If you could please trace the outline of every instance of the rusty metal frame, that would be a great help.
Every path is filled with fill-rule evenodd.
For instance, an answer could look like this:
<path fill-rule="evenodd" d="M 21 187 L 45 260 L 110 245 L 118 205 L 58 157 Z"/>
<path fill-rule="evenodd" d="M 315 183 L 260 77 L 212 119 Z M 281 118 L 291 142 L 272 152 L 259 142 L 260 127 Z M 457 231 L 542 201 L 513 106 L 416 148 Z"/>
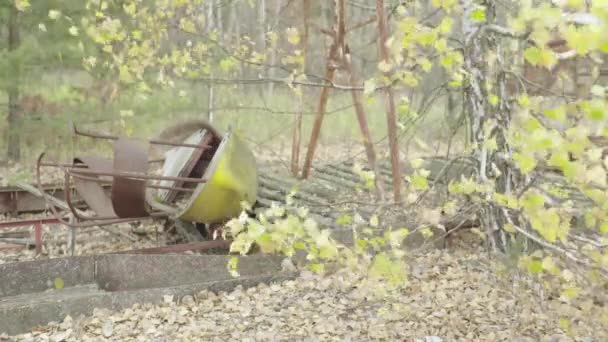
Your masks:
<path fill-rule="evenodd" d="M 24 220 L 5 222 L 0 222 L 0 229 L 26 226 L 33 225 L 35 233 L 35 246 L 37 255 L 41 253 L 42 249 L 42 226 L 46 224 L 56 224 L 61 222 L 56 218 L 42 218 L 40 219 Z"/>
<path fill-rule="evenodd" d="M 127 250 L 115 252 L 108 252 L 103 254 L 155 254 L 176 253 L 188 251 L 197 251 L 215 249 L 228 250 L 232 242 L 231 240 L 211 240 L 192 243 L 186 243 L 138 249 Z M 39 255 L 42 251 L 43 242 L 42 240 L 43 230 L 43 225 L 54 224 L 61 224 L 62 222 L 56 218 L 52 217 L 35 219 L 4 222 L 0 222 L 0 229 L 4 229 L 16 227 L 21 227 L 33 225 L 35 230 L 35 246 L 36 254 Z"/>
<path fill-rule="evenodd" d="M 167 214 L 163 212 L 153 212 L 146 216 L 131 218 L 107 217 L 103 217 L 99 218 L 95 217 L 85 217 L 79 213 L 71 201 L 71 197 L 69 193 L 64 192 L 65 200 L 71 213 L 75 218 L 88 221 L 89 222 L 72 222 L 65 219 L 64 215 L 61 214 L 56 206 L 48 197 L 49 195 L 43 190 L 40 174 L 41 161 L 45 154 L 43 151 L 38 158 L 36 168 L 36 176 L 37 186 L 45 201 L 47 206 L 51 211 L 53 215 L 60 223 L 73 228 L 80 228 L 105 225 L 124 223 L 146 220 L 146 219 L 167 217 Z M 69 190 L 69 182 L 64 183 L 64 189 Z M 69 177 L 67 172 L 65 177 Z"/>
<path fill-rule="evenodd" d="M 119 178 L 135 181 L 144 181 L 144 188 L 163 189 L 181 192 L 193 192 L 193 188 L 187 188 L 182 185 L 189 183 L 206 183 L 206 179 L 187 177 L 179 177 L 157 176 L 139 172 L 132 172 L 118 171 L 108 172 L 93 170 L 87 165 L 43 162 L 44 152 L 38 157 L 36 169 L 36 177 L 38 189 L 42 194 L 47 206 L 59 222 L 69 227 L 86 227 L 138 221 L 150 218 L 159 218 L 168 216 L 168 213 L 160 211 L 153 211 L 145 215 L 132 215 L 138 217 L 103 217 L 87 216 L 78 211 L 72 202 L 71 194 L 67 191 L 71 188 L 71 177 L 104 184 L 113 183 Z M 50 167 L 56 167 L 62 170 L 64 174 L 64 198 L 70 212 L 77 221 L 89 221 L 87 222 L 76 222 L 65 219 L 56 206 L 50 200 L 42 188 L 40 170 L 41 166 Z M 197 155 L 202 155 L 203 151 L 212 148 L 211 142 L 207 139 L 197 145 L 177 143 L 167 141 L 153 140 L 147 141 L 150 144 L 197 148 L 201 150 Z M 120 137 L 79 130 L 72 122 L 71 125 L 73 135 L 78 135 L 116 141 L 120 141 Z M 180 186 L 170 187 L 153 184 L 146 184 L 151 180 L 162 180 L 178 182 Z M 104 176 L 111 177 L 114 181 L 101 179 L 97 176 Z M 148 164 L 157 161 L 147 161 Z"/>
<path fill-rule="evenodd" d="M 84 136 L 94 138 L 109 140 L 119 140 L 120 137 L 106 134 L 90 132 L 91 131 L 78 130 L 75 124 L 72 122 L 70 123 L 72 132 L 75 135 Z M 157 145 L 171 146 L 180 147 L 187 147 L 199 149 L 204 149 L 208 147 L 204 145 L 188 144 L 182 143 L 178 143 L 167 141 L 153 139 L 148 141 L 150 144 Z"/>

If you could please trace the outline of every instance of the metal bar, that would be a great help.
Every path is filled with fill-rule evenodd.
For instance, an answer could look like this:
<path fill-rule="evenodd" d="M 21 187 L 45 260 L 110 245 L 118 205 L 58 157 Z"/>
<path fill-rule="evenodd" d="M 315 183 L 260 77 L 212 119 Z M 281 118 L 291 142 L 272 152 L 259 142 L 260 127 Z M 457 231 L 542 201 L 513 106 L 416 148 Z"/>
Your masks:
<path fill-rule="evenodd" d="M 72 127 L 74 134 L 89 137 L 110 140 L 118 140 L 119 137 L 106 134 L 96 133 L 86 131 L 82 131 L 78 130 L 72 122 Z M 203 149 L 207 149 L 211 146 L 205 145 L 198 145 L 192 144 L 176 143 L 168 141 L 164 141 L 152 139 L 148 141 L 150 144 L 171 146 L 182 147 L 199 148 Z"/>
<path fill-rule="evenodd" d="M 138 220 L 139 219 L 134 219 L 104 220 L 90 221 L 86 223 L 78 223 L 70 222 L 66 220 L 62 216 L 57 209 L 54 203 L 50 199 L 48 195 L 44 192 L 42 188 L 41 177 L 40 172 L 41 162 L 46 152 L 42 152 L 39 156 L 37 160 L 36 169 L 36 176 L 39 192 L 44 199 L 48 207 L 51 211 L 54 217 L 61 223 L 68 227 L 80 227 L 82 228 L 87 227 L 121 223 L 130 222 Z M 62 205 L 69 206 L 64 203 L 63 202 Z"/>
<path fill-rule="evenodd" d="M 24 220 L 4 222 L 0 222 L 0 229 L 4 228 L 8 228 L 28 226 L 39 224 L 41 225 L 48 224 L 53 224 L 60 223 L 58 219 L 54 218 L 44 218 L 40 219 Z"/>
<path fill-rule="evenodd" d="M 70 225 L 67 240 L 68 238 L 68 245 L 70 252 L 70 256 L 74 256 L 75 252 L 76 240 L 76 227 Z M 78 220 L 73 216 L 69 218 L 70 223 L 75 222 Z"/>
<path fill-rule="evenodd" d="M 201 250 L 205 250 L 217 248 L 224 249 L 228 249 L 233 241 L 230 240 L 213 240 L 209 241 L 205 241 L 192 243 L 180 244 L 166 246 L 132 250 L 108 253 L 109 254 L 154 254 L 175 253 L 188 251 Z"/>
<path fill-rule="evenodd" d="M 191 188 L 175 187 L 161 186 L 159 185 L 149 184 L 145 187 L 156 189 L 161 189 L 172 190 L 188 192 L 193 192 L 196 190 Z M 80 175 L 70 172 L 70 176 L 76 178 L 80 179 L 87 180 L 99 183 L 110 184 L 113 182 L 109 180 L 99 179 L 99 178 Z"/>
<path fill-rule="evenodd" d="M 42 223 L 38 222 L 34 224 L 35 236 L 36 255 L 40 254 L 42 250 Z"/>
<path fill-rule="evenodd" d="M 22 250 L 26 248 L 27 247 L 23 245 L 11 244 L 6 244 L 2 243 L 1 245 L 0 243 L 0 251 L 18 251 Z"/>
<path fill-rule="evenodd" d="M 57 168 L 66 167 L 87 168 L 88 168 L 88 165 L 84 164 L 76 164 L 58 163 L 54 163 L 44 162 L 39 164 L 42 166 L 47 167 L 59 167 Z"/>
<path fill-rule="evenodd" d="M 74 219 L 75 218 L 82 220 L 84 219 L 84 213 L 79 213 L 78 211 L 72 203 L 71 200 L 71 192 L 65 190 L 70 188 L 71 184 L 70 179 L 70 175 L 64 167 L 61 168 L 64 172 L 64 199 L 69 208 L 72 213 Z M 70 222 L 74 221 L 70 217 Z"/>
<path fill-rule="evenodd" d="M 201 179 L 182 177 L 169 177 L 149 175 L 144 175 L 128 172 L 103 172 L 88 170 L 73 170 L 68 172 L 72 174 L 89 174 L 96 175 L 109 176 L 128 177 L 142 179 L 146 180 L 150 179 L 155 180 L 163 180 L 176 181 L 198 183 L 204 183 L 208 180 Z"/>

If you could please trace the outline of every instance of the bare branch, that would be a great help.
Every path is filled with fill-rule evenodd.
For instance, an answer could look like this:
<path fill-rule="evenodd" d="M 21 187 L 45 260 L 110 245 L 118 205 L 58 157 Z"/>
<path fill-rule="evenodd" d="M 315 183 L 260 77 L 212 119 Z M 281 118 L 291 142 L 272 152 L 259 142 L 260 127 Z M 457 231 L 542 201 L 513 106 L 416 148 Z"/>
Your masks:
<path fill-rule="evenodd" d="M 575 256 L 573 254 L 571 251 L 569 251 L 545 241 L 541 238 L 536 236 L 524 229 L 513 223 L 513 222 L 506 208 L 501 208 L 502 212 L 504 216 L 508 222 L 515 230 L 531 240 L 537 243 L 545 248 L 559 253 L 565 256 L 570 260 L 589 267 L 593 266 L 586 261 L 582 260 Z"/>
<path fill-rule="evenodd" d="M 356 24 L 351 27 L 347 28 L 347 30 L 345 31 L 349 32 L 365 26 L 367 25 L 375 22 L 377 18 L 376 15 L 372 15 L 374 16 L 370 16 L 367 20 L 365 20 Z"/>
<path fill-rule="evenodd" d="M 310 87 L 323 88 L 329 88 L 344 91 L 363 91 L 365 87 L 359 86 L 352 86 L 342 85 L 327 81 L 323 83 L 300 81 L 279 78 L 263 77 L 258 78 L 248 79 L 233 79 L 211 78 L 195 78 L 190 80 L 203 82 L 211 84 L 220 85 L 250 84 L 261 84 L 273 82 L 274 83 L 280 83 Z M 388 86 L 379 86 L 373 91 L 380 91 Z"/>

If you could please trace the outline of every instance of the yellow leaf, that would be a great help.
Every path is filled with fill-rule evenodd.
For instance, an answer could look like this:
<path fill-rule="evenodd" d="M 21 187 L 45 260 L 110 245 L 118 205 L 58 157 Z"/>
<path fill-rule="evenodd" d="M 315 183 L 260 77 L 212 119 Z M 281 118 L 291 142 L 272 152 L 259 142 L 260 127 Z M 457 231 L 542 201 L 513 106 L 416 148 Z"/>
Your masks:
<path fill-rule="evenodd" d="M 377 215 L 373 215 L 370 219 L 370 225 L 375 228 L 378 227 L 379 223 L 379 219 Z"/>
<path fill-rule="evenodd" d="M 49 10 L 49 11 L 48 15 L 50 19 L 55 20 L 56 20 L 61 16 L 61 12 L 53 9 L 54 10 Z"/>
<path fill-rule="evenodd" d="M 391 64 L 384 60 L 383 60 L 378 63 L 378 69 L 383 72 L 385 72 L 385 73 L 390 71 L 392 66 L 391 65 Z"/>
<path fill-rule="evenodd" d="M 374 79 L 369 79 L 364 82 L 364 94 L 367 95 L 371 94 L 376 88 L 376 84 Z"/>
<path fill-rule="evenodd" d="M 559 324 L 562 329 L 567 332 L 569 329 L 570 327 L 569 322 L 570 321 L 566 318 L 563 317 L 559 319 Z"/>
<path fill-rule="evenodd" d="M 536 159 L 532 156 L 518 152 L 514 152 L 512 157 L 521 171 L 523 172 L 521 173 L 527 174 L 533 170 L 536 166 Z"/>
<path fill-rule="evenodd" d="M 29 0 L 15 0 L 15 6 L 19 11 L 23 11 L 29 8 L 30 8 L 31 4 L 30 4 Z"/>
<path fill-rule="evenodd" d="M 514 227 L 510 224 L 509 225 L 508 223 L 504 225 L 503 228 L 506 232 L 511 233 L 516 233 L 516 231 Z"/>
<path fill-rule="evenodd" d="M 293 45 L 297 45 L 300 41 L 300 36 L 297 28 L 293 27 L 291 27 L 286 30 L 287 35 L 287 39 L 289 43 Z"/>
<path fill-rule="evenodd" d="M 237 257 L 233 257 L 229 259 L 229 261 L 227 267 L 231 276 L 236 277 L 240 276 L 237 270 L 239 258 Z"/>
<path fill-rule="evenodd" d="M 547 256 L 542 260 L 542 264 L 543 270 L 555 275 L 561 274 L 559 269 L 551 257 Z"/>
<path fill-rule="evenodd" d="M 79 33 L 78 28 L 75 26 L 71 26 L 69 29 L 69 33 L 73 36 L 77 36 Z"/>
<path fill-rule="evenodd" d="M 580 289 L 575 287 L 569 287 L 571 288 L 567 288 L 560 294 L 564 297 L 569 300 L 575 298 L 580 293 Z"/>
<path fill-rule="evenodd" d="M 439 32 L 443 34 L 447 34 L 451 32 L 452 27 L 453 23 L 453 19 L 449 16 L 445 16 L 438 27 Z"/>
<path fill-rule="evenodd" d="M 131 2 L 130 4 L 123 4 L 123 8 L 125 12 L 126 13 L 131 16 L 133 16 L 134 15 L 136 11 L 136 7 L 135 2 Z"/>

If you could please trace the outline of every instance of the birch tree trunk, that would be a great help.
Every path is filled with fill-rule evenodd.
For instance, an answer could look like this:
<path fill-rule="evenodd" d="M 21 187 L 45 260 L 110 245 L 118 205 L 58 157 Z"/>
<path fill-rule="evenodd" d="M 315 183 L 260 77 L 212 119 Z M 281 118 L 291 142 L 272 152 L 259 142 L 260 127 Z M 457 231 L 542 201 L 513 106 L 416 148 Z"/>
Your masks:
<path fill-rule="evenodd" d="M 277 52 L 278 46 L 272 46 L 270 53 L 270 63 L 271 68 L 269 70 L 269 77 L 274 78 L 275 76 L 275 70 L 274 66 L 277 61 Z M 280 21 L 279 19 L 281 7 L 281 0 L 275 0 L 274 16 L 274 20 L 272 29 L 275 31 L 279 29 L 278 27 Z M 267 96 L 270 98 L 273 96 L 274 90 L 274 82 L 268 82 Z M 278 41 L 274 43 L 278 45 Z"/>
<path fill-rule="evenodd" d="M 233 22 L 234 26 L 232 30 L 234 34 L 235 44 L 237 48 L 241 46 L 241 27 L 239 19 L 240 12 L 239 11 L 239 3 L 241 2 L 236 2 L 233 6 L 231 10 L 231 15 Z M 244 71 L 243 62 L 239 60 L 238 65 L 238 75 L 239 79 L 244 79 Z M 240 93 L 244 91 L 242 83 L 238 83 L 238 89 Z"/>
<path fill-rule="evenodd" d="M 507 130 L 511 122 L 511 109 L 508 101 L 507 82 L 503 72 L 493 72 L 489 67 L 485 57 L 491 49 L 496 52 L 498 65 L 493 68 L 509 70 L 501 65 L 504 61 L 502 48 L 499 41 L 494 43 L 482 29 L 481 24 L 472 22 L 472 14 L 477 5 L 473 0 L 468 0 L 463 3 L 462 24 L 465 45 L 464 52 L 464 66 L 468 73 L 468 83 L 464 91 L 465 106 L 470 122 L 470 137 L 473 148 L 473 156 L 477 161 L 477 181 L 481 184 L 488 184 L 493 181 L 497 193 L 504 194 L 511 194 L 514 190 L 517 173 L 509 163 L 504 161 L 511 159 L 511 149 L 507 140 Z M 507 243 L 503 228 L 508 219 L 505 215 L 505 211 L 493 202 L 488 193 L 480 213 L 480 219 L 482 226 L 486 231 L 487 241 L 492 250 L 504 247 Z M 489 91 L 487 87 L 489 82 L 493 83 L 499 94 L 499 101 L 498 108 L 493 108 L 489 102 Z M 489 3 L 486 9 L 487 24 L 493 24 L 496 18 L 493 4 Z M 490 138 L 496 139 L 496 151 L 489 153 L 487 146 Z"/>
<path fill-rule="evenodd" d="M 223 6 L 220 2 L 217 7 L 215 12 L 216 16 L 215 25 L 218 31 L 218 38 L 220 39 L 220 43 L 224 43 L 224 33 L 223 16 L 222 12 Z M 214 2 L 214 7 L 216 7 L 215 4 Z"/>
<path fill-rule="evenodd" d="M 290 166 L 291 172 L 293 176 L 297 176 L 299 171 L 301 143 L 302 120 L 304 108 L 304 98 L 306 93 L 306 89 L 301 89 L 298 100 L 298 112 L 295 117 Z M 302 23 L 303 27 L 302 48 L 303 59 L 302 72 L 307 73 L 308 57 L 309 25 L 309 21 L 311 9 L 311 0 L 303 0 L 303 19 Z"/>
<path fill-rule="evenodd" d="M 266 52 L 267 48 L 266 43 L 266 35 L 267 31 L 266 22 L 266 0 L 258 0 L 258 17 L 257 15 L 258 22 L 258 30 L 259 28 L 258 37 L 258 41 L 257 43 L 259 51 L 261 55 L 266 56 Z M 262 77 L 267 77 L 268 73 L 267 60 L 263 60 L 264 66 L 262 69 Z M 260 86 L 259 91 L 260 94 L 263 98 L 265 90 L 263 86 Z"/>
<path fill-rule="evenodd" d="M 9 111 L 7 119 L 8 140 L 7 151 L 8 160 L 19 161 L 21 156 L 20 143 L 20 132 L 21 120 L 19 117 L 19 107 L 20 69 L 19 65 L 14 65 L 12 69 L 12 77 L 8 91 L 8 101 Z M 18 49 L 20 43 L 19 24 L 19 12 L 13 3 L 10 9 L 10 15 L 8 29 L 8 45 L 9 53 Z"/>
<path fill-rule="evenodd" d="M 206 11 L 207 9 L 206 18 L 206 27 L 207 35 L 211 33 L 215 27 L 214 22 L 214 14 L 213 12 L 215 0 L 211 0 L 207 2 L 207 6 Z"/>

